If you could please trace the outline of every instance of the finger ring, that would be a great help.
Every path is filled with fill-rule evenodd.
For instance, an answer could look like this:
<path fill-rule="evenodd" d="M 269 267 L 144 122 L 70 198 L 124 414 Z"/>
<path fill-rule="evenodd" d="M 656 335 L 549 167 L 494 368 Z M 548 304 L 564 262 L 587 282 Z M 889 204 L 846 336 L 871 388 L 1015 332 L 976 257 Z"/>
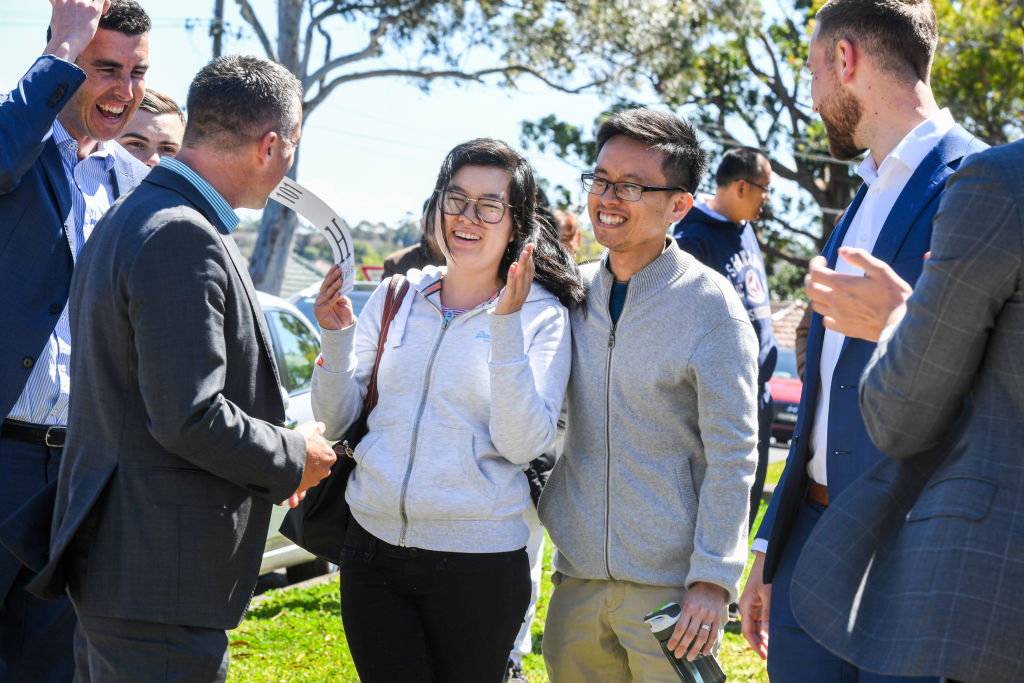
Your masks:
<path fill-rule="evenodd" d="M 700 628 L 703 630 L 711 631 L 711 626 L 707 624 L 702 624 Z"/>

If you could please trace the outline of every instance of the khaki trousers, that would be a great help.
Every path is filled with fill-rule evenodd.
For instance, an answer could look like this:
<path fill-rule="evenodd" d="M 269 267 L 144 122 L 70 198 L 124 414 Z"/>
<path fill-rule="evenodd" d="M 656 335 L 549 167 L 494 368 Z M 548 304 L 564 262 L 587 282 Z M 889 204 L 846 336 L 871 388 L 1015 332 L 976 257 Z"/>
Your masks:
<path fill-rule="evenodd" d="M 575 579 L 555 572 L 552 579 L 555 586 L 548 608 L 543 639 L 543 654 L 550 683 L 633 683 L 680 683 L 678 678 L 642 617 L 667 602 L 682 602 L 686 588 L 643 585 L 624 581 Z"/>

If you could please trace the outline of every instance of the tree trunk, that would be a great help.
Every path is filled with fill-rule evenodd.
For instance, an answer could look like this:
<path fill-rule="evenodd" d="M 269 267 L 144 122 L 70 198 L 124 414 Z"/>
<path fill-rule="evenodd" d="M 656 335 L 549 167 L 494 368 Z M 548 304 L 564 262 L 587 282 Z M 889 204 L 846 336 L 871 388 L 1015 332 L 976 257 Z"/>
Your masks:
<path fill-rule="evenodd" d="M 296 213 L 275 201 L 270 201 L 264 210 L 256 243 L 249 266 L 250 274 L 256 289 L 276 295 L 280 294 L 292 245 L 292 239 L 297 222 Z"/>
<path fill-rule="evenodd" d="M 271 200 L 264 210 L 259 228 L 258 236 L 249 266 L 250 275 L 256 288 L 275 295 L 280 293 L 289 256 L 292 249 L 293 237 L 297 222 L 296 213 Z M 299 73 L 299 30 L 304 0 L 278 0 L 278 56 L 281 64 L 294 73 L 302 81 L 304 74 Z M 294 166 L 287 175 L 295 180 L 300 150 L 296 148 Z"/>

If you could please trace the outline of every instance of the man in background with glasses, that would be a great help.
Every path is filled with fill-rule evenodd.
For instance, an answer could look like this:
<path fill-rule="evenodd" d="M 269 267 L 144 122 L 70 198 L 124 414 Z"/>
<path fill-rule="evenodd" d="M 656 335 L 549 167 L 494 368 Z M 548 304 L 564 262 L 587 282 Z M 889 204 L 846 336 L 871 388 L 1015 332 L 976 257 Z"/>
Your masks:
<path fill-rule="evenodd" d="M 758 463 L 750 498 L 747 526 L 752 527 L 756 519 L 768 464 L 772 414 L 772 399 L 766 384 L 774 372 L 777 356 L 777 342 L 773 333 L 766 270 L 752 223 L 760 217 L 764 204 L 769 200 L 772 175 L 771 164 L 765 155 L 755 148 L 740 147 L 726 151 L 715 174 L 716 188 L 714 196 L 700 196 L 694 206 L 675 227 L 674 237 L 679 246 L 707 266 L 719 272 L 731 282 L 746 309 L 759 341 L 758 372 Z M 735 610 L 738 619 L 738 608 L 732 605 L 729 611 Z"/>
<path fill-rule="evenodd" d="M 585 309 L 572 312 L 573 366 L 567 393 L 568 415 L 564 450 L 540 499 L 539 514 L 556 546 L 554 590 L 548 610 L 542 651 L 552 683 L 635 680 L 675 682 L 679 680 L 641 617 L 667 602 L 678 602 L 684 609 L 668 646 L 689 659 L 716 650 L 728 602 L 736 598 L 745 558 L 748 497 L 756 462 L 757 341 L 744 307 L 728 282 L 679 248 L 666 232 L 692 208 L 691 190 L 706 171 L 707 160 L 691 126 L 671 114 L 638 108 L 614 114 L 597 131 L 597 168 L 582 177 L 596 240 L 607 248 L 602 260 L 580 269 L 588 291 Z"/>

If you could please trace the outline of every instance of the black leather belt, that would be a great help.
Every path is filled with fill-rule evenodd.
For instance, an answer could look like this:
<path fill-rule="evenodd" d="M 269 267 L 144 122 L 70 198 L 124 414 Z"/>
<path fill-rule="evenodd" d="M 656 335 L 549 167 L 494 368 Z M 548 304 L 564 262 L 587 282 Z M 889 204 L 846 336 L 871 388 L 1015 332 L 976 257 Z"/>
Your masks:
<path fill-rule="evenodd" d="M 63 448 L 65 443 L 66 428 L 61 426 L 40 425 L 5 419 L 0 428 L 0 436 L 55 448 Z"/>

